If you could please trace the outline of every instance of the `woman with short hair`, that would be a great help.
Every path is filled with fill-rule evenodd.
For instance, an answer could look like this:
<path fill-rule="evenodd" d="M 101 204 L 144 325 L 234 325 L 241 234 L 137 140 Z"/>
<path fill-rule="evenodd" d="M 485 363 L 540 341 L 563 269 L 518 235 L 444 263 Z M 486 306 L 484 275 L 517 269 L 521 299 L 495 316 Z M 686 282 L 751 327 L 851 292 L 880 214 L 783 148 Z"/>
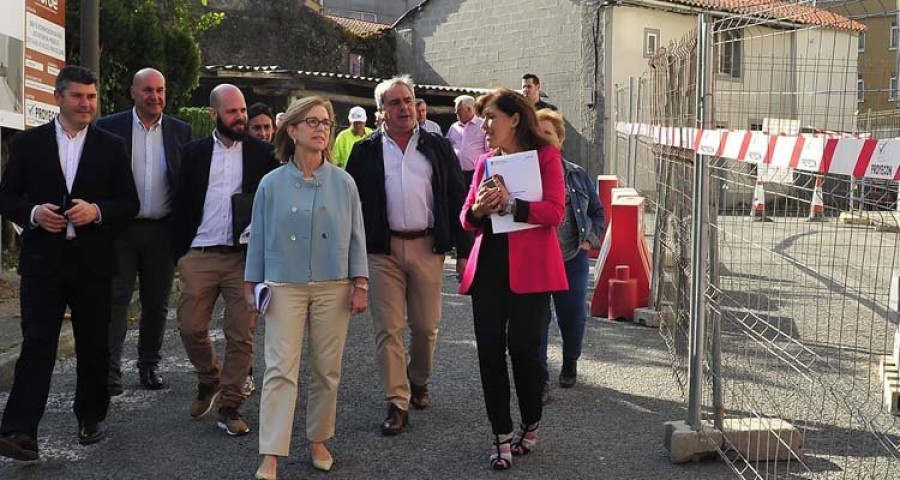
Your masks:
<path fill-rule="evenodd" d="M 306 416 L 306 429 L 314 468 L 329 472 L 334 461 L 324 444 L 335 432 L 336 404 L 342 357 L 351 315 L 363 312 L 367 306 L 368 273 L 361 207 L 355 183 L 348 173 L 331 163 L 330 149 L 333 138 L 334 114 L 330 102 L 319 97 L 308 97 L 291 104 L 275 137 L 276 154 L 285 164 L 269 173 L 262 179 L 254 200 L 245 275 L 245 294 L 251 305 L 255 304 L 254 291 L 258 283 L 265 282 L 271 291 L 271 301 L 265 316 L 265 355 L 266 367 L 261 396 L 259 450 L 264 459 L 256 473 L 256 479 L 276 479 L 277 458 L 288 456 L 296 401 L 303 335 L 308 323 L 311 381 Z"/>
<path fill-rule="evenodd" d="M 563 159 L 562 163 L 566 185 L 565 216 L 557 232 L 569 287 L 568 291 L 554 292 L 552 298 L 562 342 L 563 363 L 558 381 L 561 388 L 571 388 L 577 383 L 577 362 L 581 354 L 587 314 L 586 303 L 589 269 L 588 251 L 601 246 L 604 227 L 604 213 L 596 188 L 585 170 L 576 164 Z M 556 147 L 561 148 L 565 139 L 565 127 L 562 115 L 549 109 L 540 109 L 536 115 L 542 132 Z M 549 397 L 549 373 L 547 360 L 549 320 L 542 333 L 541 357 L 544 368 L 543 401 Z"/>

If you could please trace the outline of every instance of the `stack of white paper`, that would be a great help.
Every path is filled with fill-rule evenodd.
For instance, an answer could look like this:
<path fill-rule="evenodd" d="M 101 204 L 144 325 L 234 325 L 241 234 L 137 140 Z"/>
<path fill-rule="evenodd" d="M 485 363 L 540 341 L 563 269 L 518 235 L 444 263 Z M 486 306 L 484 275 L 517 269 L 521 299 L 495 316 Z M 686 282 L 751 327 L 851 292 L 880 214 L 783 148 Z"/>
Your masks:
<path fill-rule="evenodd" d="M 498 175 L 502 177 L 511 197 L 531 202 L 540 201 L 543 195 L 540 168 L 536 149 L 513 154 L 487 158 L 485 178 L 489 176 Z M 491 214 L 492 228 L 494 233 L 505 233 L 535 228 L 540 226 L 521 222 L 515 222 L 512 215 L 502 215 L 496 214 Z"/>

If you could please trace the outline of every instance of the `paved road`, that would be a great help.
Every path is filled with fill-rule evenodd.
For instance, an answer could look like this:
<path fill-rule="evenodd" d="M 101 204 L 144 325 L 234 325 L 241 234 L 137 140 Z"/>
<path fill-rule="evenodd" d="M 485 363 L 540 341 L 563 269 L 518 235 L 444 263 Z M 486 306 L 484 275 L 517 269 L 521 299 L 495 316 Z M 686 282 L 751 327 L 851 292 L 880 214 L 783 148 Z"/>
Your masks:
<path fill-rule="evenodd" d="M 454 294 L 457 284 L 449 277 L 445 289 L 444 315 L 432 385 L 434 404 L 430 410 L 411 412 L 411 428 L 396 438 L 381 437 L 378 427 L 385 413 L 373 355 L 373 334 L 368 314 L 353 320 L 346 352 L 339 402 L 337 436 L 328 444 L 337 462 L 328 478 L 421 478 L 614 479 L 725 479 L 734 477 L 725 465 L 715 461 L 672 466 L 662 445 L 664 420 L 686 418 L 680 394 L 672 377 L 665 345 L 656 330 L 625 324 L 591 320 L 587 330 L 579 383 L 573 390 L 553 390 L 555 400 L 545 411 L 540 443 L 536 452 L 517 462 L 509 473 L 492 472 L 487 465 L 490 436 L 479 381 L 469 298 Z M 127 350 L 126 394 L 114 399 L 107 424 L 111 437 L 98 445 L 83 448 L 75 440 L 76 423 L 70 408 L 74 390 L 74 358 L 58 365 L 47 411 L 41 426 L 41 462 L 26 465 L 0 459 L 0 479 L 250 479 L 257 465 L 258 393 L 249 400 L 244 412 L 255 433 L 239 438 L 228 438 L 214 426 L 214 415 L 198 421 L 189 418 L 188 407 L 197 383 L 171 320 L 163 368 L 171 388 L 156 392 L 135 390 L 137 379 L 134 370 L 136 331 L 129 332 Z M 280 465 L 280 479 L 327 478 L 311 467 L 303 429 L 308 372 L 303 369 L 291 457 Z M 554 378 L 561 362 L 558 335 L 553 334 L 550 359 Z M 255 365 L 259 380 L 264 369 L 260 354 Z M 221 349 L 222 331 L 216 330 L 216 342 Z M 261 351 L 262 325 L 258 333 L 257 351 Z M 0 395 L 0 407 L 6 403 L 6 393 Z"/>

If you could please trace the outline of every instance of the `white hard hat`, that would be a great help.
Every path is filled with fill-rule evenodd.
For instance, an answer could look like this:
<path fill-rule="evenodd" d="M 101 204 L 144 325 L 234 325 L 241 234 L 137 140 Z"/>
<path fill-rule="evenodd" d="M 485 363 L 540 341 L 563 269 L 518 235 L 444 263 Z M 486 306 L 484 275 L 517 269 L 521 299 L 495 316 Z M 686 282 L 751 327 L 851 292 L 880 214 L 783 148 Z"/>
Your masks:
<path fill-rule="evenodd" d="M 367 122 L 367 115 L 363 107 L 356 106 L 350 109 L 348 118 L 351 123 L 356 122 Z"/>

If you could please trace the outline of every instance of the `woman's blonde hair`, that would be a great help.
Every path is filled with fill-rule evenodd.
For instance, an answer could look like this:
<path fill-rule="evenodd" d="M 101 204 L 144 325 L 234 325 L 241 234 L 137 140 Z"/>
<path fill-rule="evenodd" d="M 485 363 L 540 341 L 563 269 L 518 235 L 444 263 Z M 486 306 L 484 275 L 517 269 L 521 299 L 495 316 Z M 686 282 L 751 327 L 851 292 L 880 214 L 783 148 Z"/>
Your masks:
<path fill-rule="evenodd" d="M 289 107 L 283 116 L 281 126 L 277 129 L 274 140 L 276 158 L 283 163 L 288 162 L 293 154 L 295 149 L 294 142 L 287 132 L 287 127 L 296 125 L 300 123 L 314 107 L 321 106 L 325 108 L 328 113 L 328 119 L 334 122 L 334 114 L 333 107 L 330 101 L 317 95 L 296 100 Z M 333 163 L 331 156 L 331 149 L 333 145 L 335 134 L 335 124 L 333 123 L 328 136 L 328 146 L 323 153 L 326 161 Z"/>
<path fill-rule="evenodd" d="M 552 124 L 557 135 L 560 141 L 560 146 L 564 143 L 566 131 L 563 116 L 559 113 L 548 108 L 544 108 L 537 111 L 537 118 L 538 122 L 544 121 L 548 121 Z"/>

